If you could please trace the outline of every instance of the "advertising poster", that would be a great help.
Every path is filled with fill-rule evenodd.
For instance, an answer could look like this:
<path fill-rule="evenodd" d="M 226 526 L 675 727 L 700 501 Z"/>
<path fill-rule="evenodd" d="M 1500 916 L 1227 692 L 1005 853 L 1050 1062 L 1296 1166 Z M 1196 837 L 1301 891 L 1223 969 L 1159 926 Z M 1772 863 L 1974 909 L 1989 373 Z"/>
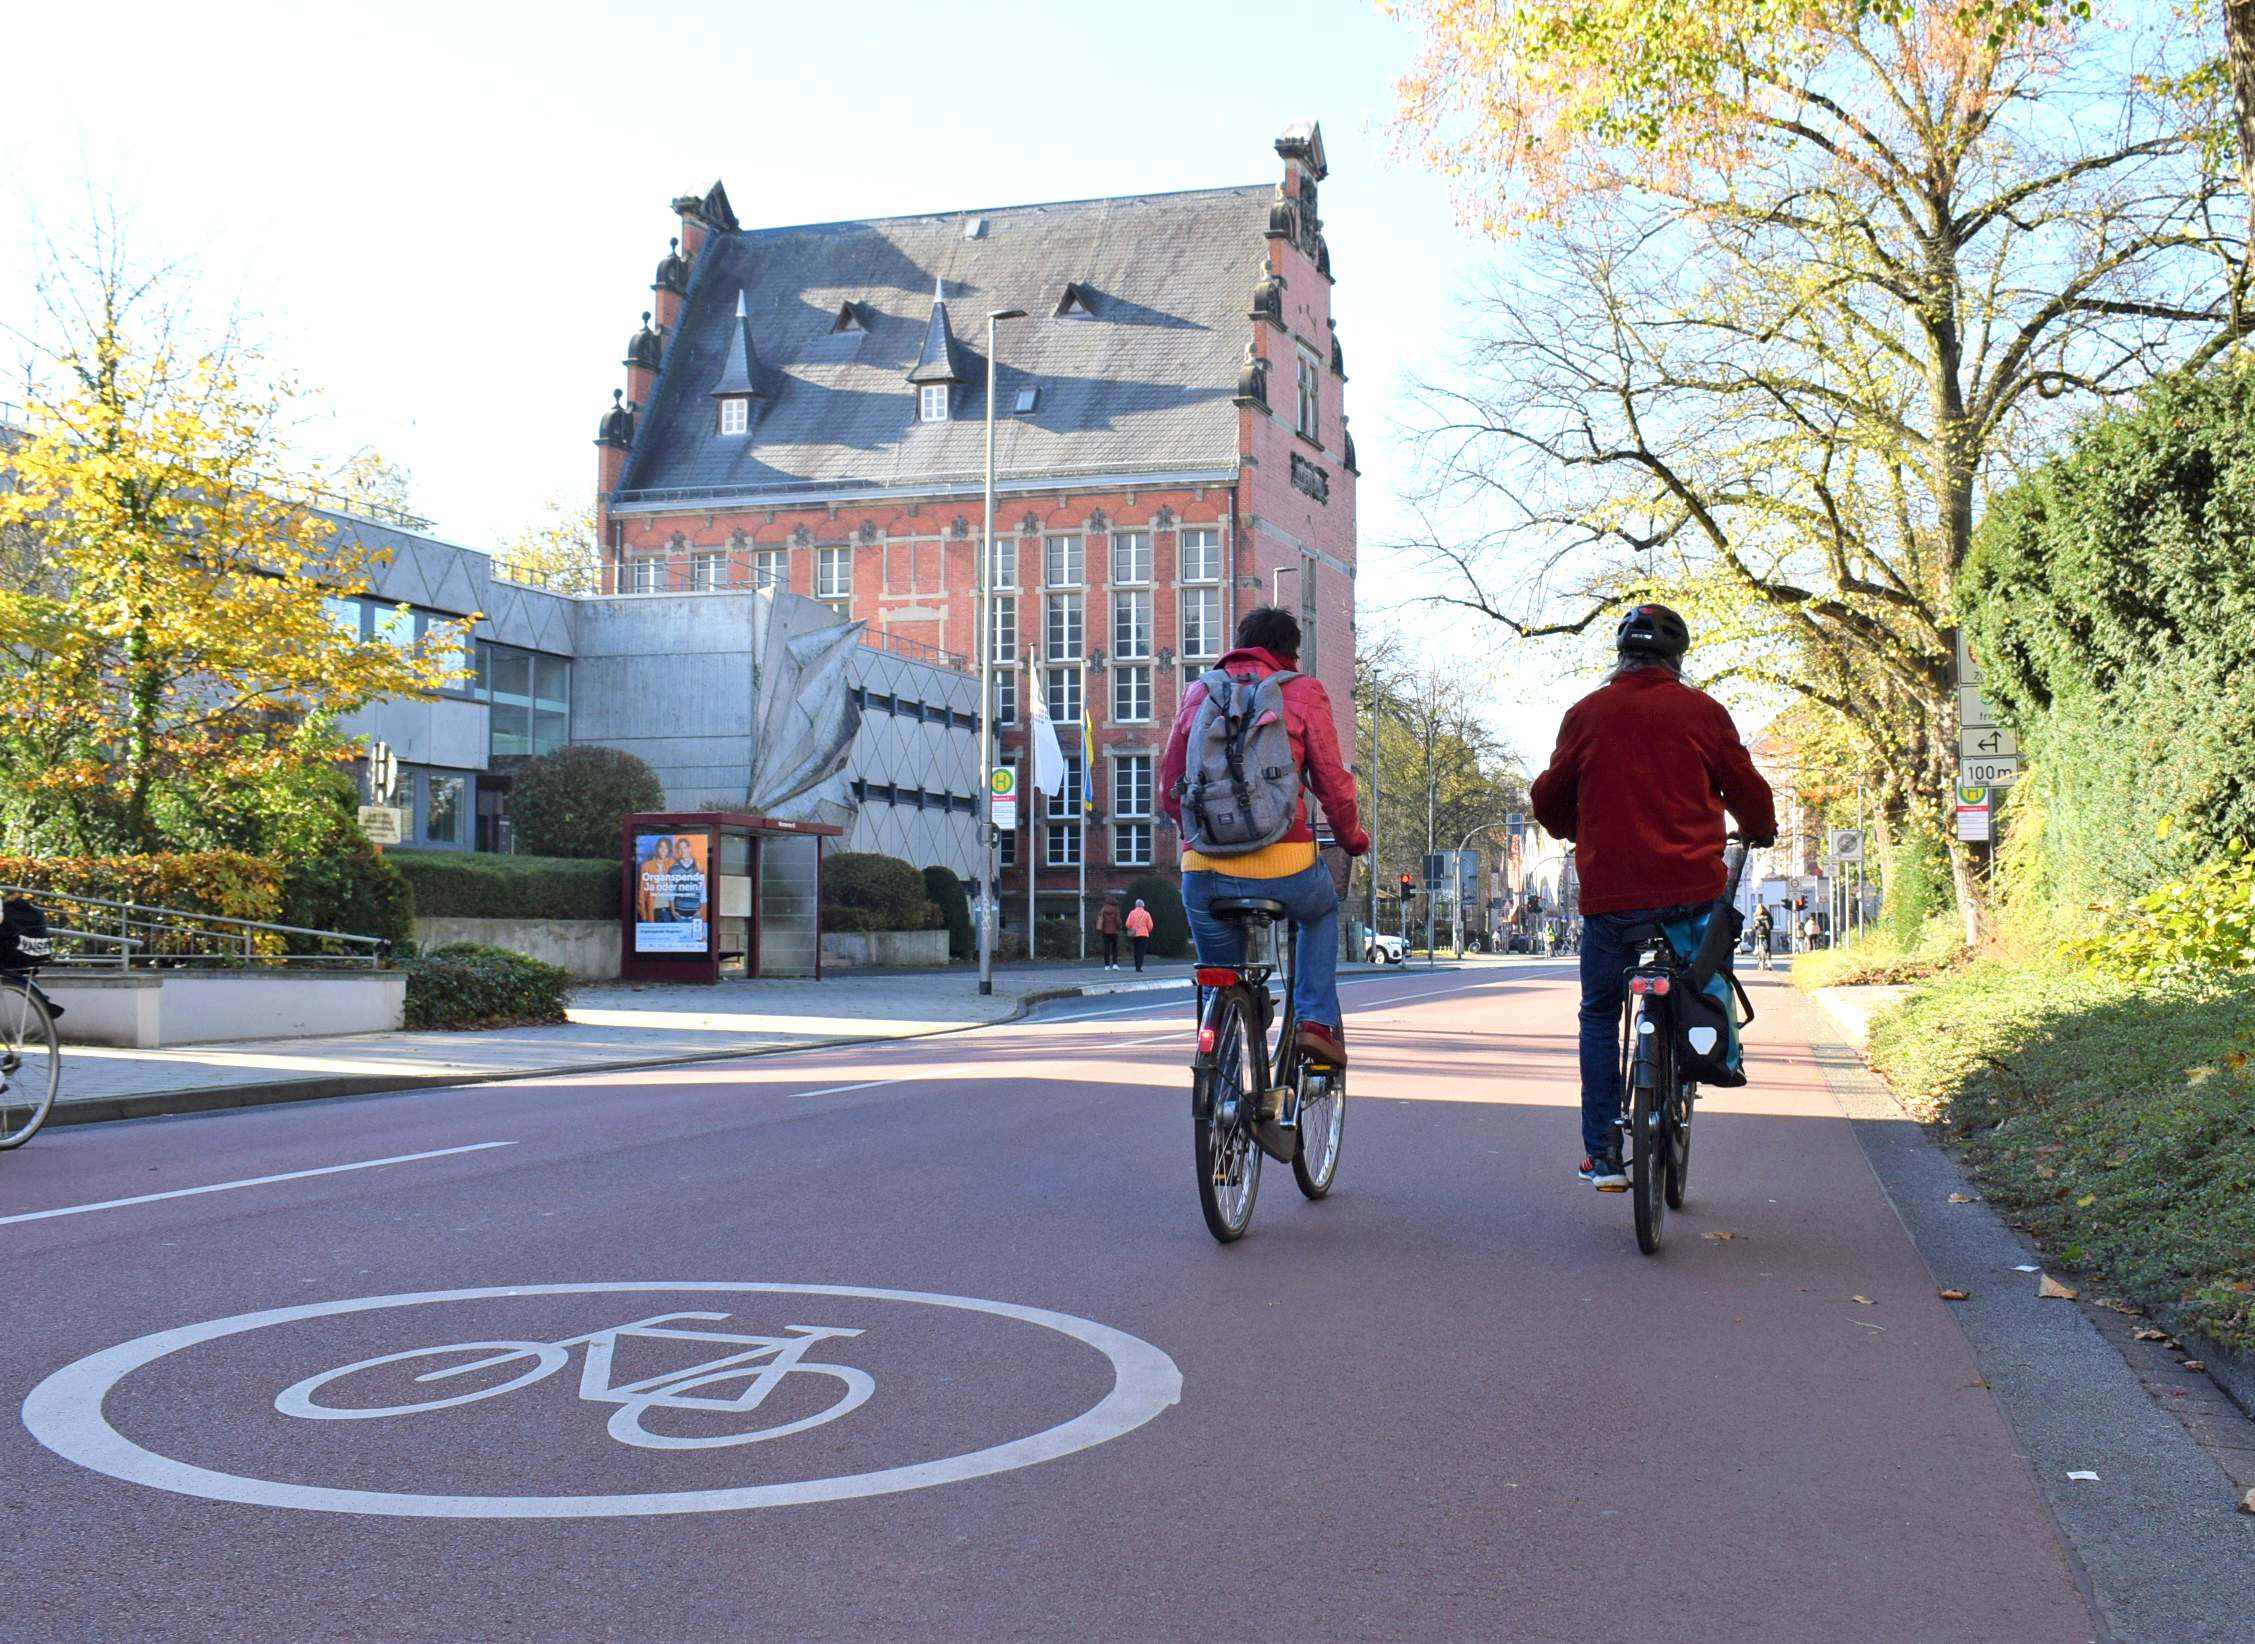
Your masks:
<path fill-rule="evenodd" d="M 708 949 L 709 837 L 702 832 L 654 833 L 636 834 L 636 905 L 635 950 L 638 954 L 703 955 Z"/>

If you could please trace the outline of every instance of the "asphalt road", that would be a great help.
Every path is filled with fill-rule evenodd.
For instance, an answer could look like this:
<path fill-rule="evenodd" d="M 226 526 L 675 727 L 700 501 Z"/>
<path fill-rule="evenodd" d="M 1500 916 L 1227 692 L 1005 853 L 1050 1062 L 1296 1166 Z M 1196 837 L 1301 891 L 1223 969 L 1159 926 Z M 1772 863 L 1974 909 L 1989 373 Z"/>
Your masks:
<path fill-rule="evenodd" d="M 1785 1013 L 1767 1009 L 1751 1035 L 1758 1083 L 1702 1102 L 1688 1204 L 1657 1259 L 1636 1254 L 1628 1202 L 1575 1181 L 1572 994 L 1564 965 L 1363 976 L 1348 984 L 1351 1101 L 1338 1191 L 1312 1205 L 1272 1166 L 1246 1240 L 1222 1249 L 1203 1230 L 1192 1186 L 1185 1005 L 1095 1000 L 1039 1019 L 921 1043 L 64 1130 L 0 1159 L 0 1393 L 26 1413 L 0 1435 L 0 1518 L 11 1574 L 0 1639 L 1260 1639 L 2083 1640 L 2096 1635 L 2059 1538 L 1956 1325 Z"/>

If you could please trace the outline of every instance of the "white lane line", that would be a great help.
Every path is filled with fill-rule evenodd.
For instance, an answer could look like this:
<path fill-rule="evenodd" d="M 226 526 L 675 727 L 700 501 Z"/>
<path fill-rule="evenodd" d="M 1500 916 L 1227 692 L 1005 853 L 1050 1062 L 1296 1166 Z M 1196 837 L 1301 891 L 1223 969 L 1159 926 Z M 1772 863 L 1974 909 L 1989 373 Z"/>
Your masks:
<path fill-rule="evenodd" d="M 950 1068 L 935 1072 L 925 1071 L 886 1078 L 788 1093 L 786 1099 L 801 1099 L 839 1094 L 906 1083 L 961 1078 L 984 1074 L 994 1070 L 982 1065 L 975 1065 L 958 1069 Z"/>
<path fill-rule="evenodd" d="M 420 1161 L 515 1145 L 514 1141 L 491 1141 L 473 1144 L 232 1181 L 0 1217 L 0 1226 L 29 1222 L 271 1184 Z"/>

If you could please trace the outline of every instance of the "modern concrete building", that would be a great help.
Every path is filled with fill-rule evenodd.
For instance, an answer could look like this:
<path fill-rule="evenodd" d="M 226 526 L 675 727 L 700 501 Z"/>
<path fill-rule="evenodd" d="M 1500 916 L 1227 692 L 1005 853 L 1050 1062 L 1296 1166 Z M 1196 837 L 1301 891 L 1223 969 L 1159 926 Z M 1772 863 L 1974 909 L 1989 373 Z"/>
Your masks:
<path fill-rule="evenodd" d="M 723 810 L 842 825 L 841 848 L 948 867 L 968 880 L 976 871 L 976 680 L 957 661 L 935 652 L 910 655 L 822 604 L 778 588 L 596 596 L 567 596 L 495 578 L 488 555 L 395 525 L 338 515 L 337 524 L 390 556 L 369 596 L 332 603 L 338 620 L 364 635 L 397 634 L 405 644 L 437 623 L 477 613 L 466 681 L 433 702 L 381 701 L 341 722 L 346 734 L 383 739 L 399 757 L 408 843 L 419 848 L 509 850 L 506 794 L 513 772 L 530 758 L 575 741 L 634 751 L 656 770 L 676 811 Z"/>

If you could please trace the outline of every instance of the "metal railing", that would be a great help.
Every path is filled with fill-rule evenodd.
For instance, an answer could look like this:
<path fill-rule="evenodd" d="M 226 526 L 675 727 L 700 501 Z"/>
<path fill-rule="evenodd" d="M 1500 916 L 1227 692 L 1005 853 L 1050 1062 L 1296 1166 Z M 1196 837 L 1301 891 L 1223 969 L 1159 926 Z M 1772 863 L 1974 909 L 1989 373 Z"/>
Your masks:
<path fill-rule="evenodd" d="M 934 645 L 865 625 L 860 637 L 863 645 L 957 672 L 971 672 L 969 658 Z"/>
<path fill-rule="evenodd" d="M 236 968 L 246 966 L 380 966 L 391 946 L 387 939 L 143 905 L 33 887 L 0 884 L 0 895 L 25 897 L 52 914 L 60 911 L 68 923 L 50 918 L 49 935 L 57 944 L 56 965 L 86 968 Z M 306 951 L 290 951 L 293 936 Z"/>

